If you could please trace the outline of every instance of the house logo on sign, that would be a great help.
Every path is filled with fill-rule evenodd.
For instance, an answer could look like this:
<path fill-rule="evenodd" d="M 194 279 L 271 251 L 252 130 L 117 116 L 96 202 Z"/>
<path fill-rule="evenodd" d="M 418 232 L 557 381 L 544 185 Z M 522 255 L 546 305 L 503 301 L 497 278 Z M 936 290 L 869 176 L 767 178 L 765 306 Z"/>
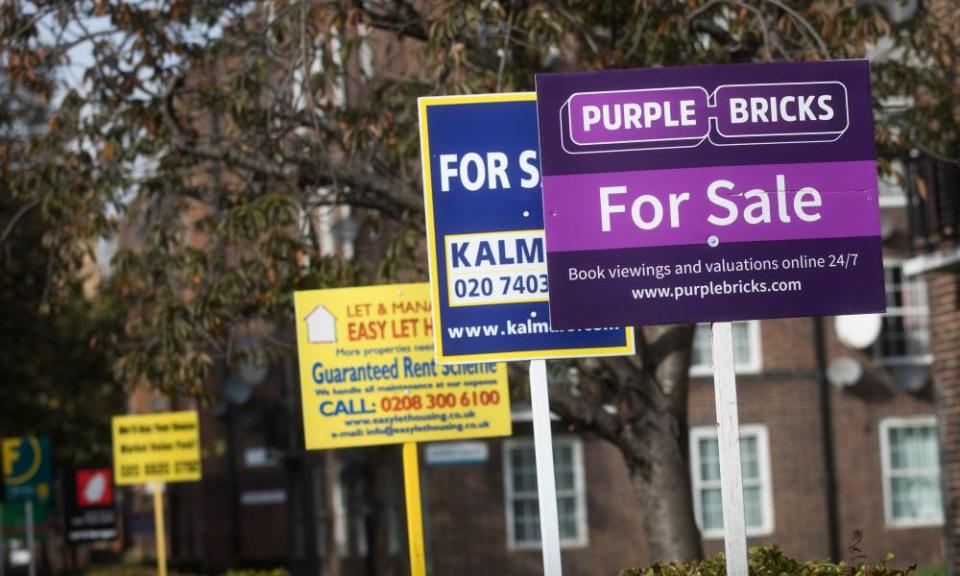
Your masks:
<path fill-rule="evenodd" d="M 307 341 L 313 344 L 336 343 L 336 318 L 325 306 L 321 305 L 315 308 L 305 317 L 305 321 L 307 328 Z"/>

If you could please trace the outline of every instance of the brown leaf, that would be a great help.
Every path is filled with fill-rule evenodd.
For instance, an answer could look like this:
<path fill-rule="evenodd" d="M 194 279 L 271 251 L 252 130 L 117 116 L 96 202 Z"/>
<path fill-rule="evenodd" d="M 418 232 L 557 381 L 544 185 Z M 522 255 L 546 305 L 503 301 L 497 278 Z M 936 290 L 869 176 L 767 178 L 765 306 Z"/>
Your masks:
<path fill-rule="evenodd" d="M 107 141 L 104 145 L 101 155 L 101 159 L 105 162 L 109 162 L 113 158 L 115 149 L 114 143 L 111 141 Z"/>

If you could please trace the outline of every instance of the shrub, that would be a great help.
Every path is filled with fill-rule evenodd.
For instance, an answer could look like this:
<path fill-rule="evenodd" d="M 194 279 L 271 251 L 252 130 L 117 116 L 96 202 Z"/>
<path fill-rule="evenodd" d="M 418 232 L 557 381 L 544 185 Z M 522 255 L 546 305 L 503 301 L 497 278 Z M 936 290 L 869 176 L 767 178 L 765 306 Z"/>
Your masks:
<path fill-rule="evenodd" d="M 788 557 L 776 546 L 750 548 L 749 553 L 749 568 L 751 576 L 912 576 L 916 574 L 915 566 L 904 569 L 887 568 L 886 563 L 893 558 L 892 554 L 882 561 L 874 565 L 849 565 L 843 562 L 836 564 L 829 562 L 800 562 Z M 725 556 L 721 553 L 704 560 L 680 563 L 656 563 L 644 569 L 628 568 L 621 570 L 620 576 L 726 576 Z"/>

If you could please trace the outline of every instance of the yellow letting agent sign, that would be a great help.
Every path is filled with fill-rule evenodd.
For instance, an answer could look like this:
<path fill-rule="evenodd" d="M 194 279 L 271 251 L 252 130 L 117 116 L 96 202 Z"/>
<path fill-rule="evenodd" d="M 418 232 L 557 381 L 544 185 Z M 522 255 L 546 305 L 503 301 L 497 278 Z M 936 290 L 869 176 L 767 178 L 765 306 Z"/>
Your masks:
<path fill-rule="evenodd" d="M 172 482 L 201 480 L 201 465 L 198 414 L 192 411 L 116 416 L 112 420 L 114 476 L 117 485 L 138 484 L 150 482 Z"/>
<path fill-rule="evenodd" d="M 295 303 L 302 401 L 307 449 L 319 449 L 510 435 L 511 426 L 506 367 L 503 363 L 437 365 L 434 360 L 433 331 L 429 284 L 418 283 L 296 292 Z"/>

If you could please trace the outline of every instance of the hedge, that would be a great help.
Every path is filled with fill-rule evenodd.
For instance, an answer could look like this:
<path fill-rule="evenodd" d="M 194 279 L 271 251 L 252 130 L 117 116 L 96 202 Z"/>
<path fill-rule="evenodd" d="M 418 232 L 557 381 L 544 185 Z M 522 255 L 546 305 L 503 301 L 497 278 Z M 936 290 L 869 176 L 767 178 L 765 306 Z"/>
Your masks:
<path fill-rule="evenodd" d="M 800 562 L 788 557 L 776 546 L 750 548 L 749 553 L 749 569 L 751 576 L 916 576 L 916 566 L 903 569 L 888 568 L 886 564 L 894 556 L 890 553 L 885 560 L 873 565 L 849 565 L 843 562 L 836 564 L 829 562 Z M 657 563 L 643 569 L 637 568 L 626 568 L 620 571 L 620 576 L 726 576 L 725 556 L 721 553 L 704 560 L 678 563 Z"/>

